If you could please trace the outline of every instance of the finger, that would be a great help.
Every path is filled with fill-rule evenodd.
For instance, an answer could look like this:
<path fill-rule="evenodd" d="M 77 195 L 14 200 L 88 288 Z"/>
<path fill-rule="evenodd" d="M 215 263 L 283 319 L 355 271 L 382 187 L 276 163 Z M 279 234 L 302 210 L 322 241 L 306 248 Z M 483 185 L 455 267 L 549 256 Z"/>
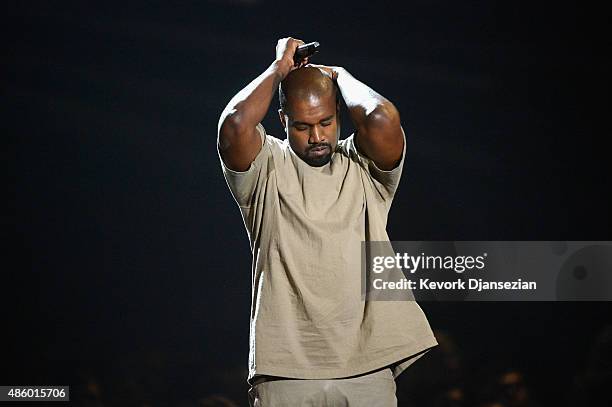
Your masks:
<path fill-rule="evenodd" d="M 292 47 L 293 45 L 296 49 L 301 45 L 305 44 L 304 41 L 297 39 L 292 39 Z"/>

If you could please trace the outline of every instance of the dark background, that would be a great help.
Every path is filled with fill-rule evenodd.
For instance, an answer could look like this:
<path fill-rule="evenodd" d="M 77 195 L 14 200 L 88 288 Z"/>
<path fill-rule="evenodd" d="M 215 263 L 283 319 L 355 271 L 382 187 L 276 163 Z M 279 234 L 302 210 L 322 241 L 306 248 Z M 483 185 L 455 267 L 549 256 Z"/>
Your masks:
<path fill-rule="evenodd" d="M 8 234 L 3 272 L 4 334 L 9 340 L 0 357 L 1 384 L 60 384 L 73 386 L 75 397 L 98 399 L 106 405 L 172 405 L 219 392 L 245 405 L 250 295 L 250 255 L 246 232 L 221 173 L 215 146 L 217 119 L 228 100 L 273 61 L 276 41 L 285 35 L 321 43 L 321 51 L 312 62 L 342 67 L 392 101 L 400 111 L 408 142 L 404 175 L 389 216 L 388 231 L 392 240 L 610 240 L 609 158 L 609 110 L 609 16 L 599 10 L 575 3 L 498 1 L 322 2 L 220 1 L 157 3 L 20 2 L 4 8 L 5 43 L 2 81 L 8 186 L 16 191 L 3 218 Z M 517 368 L 525 375 L 533 396 L 543 405 L 559 405 L 584 369 L 594 340 L 612 320 L 608 302 L 558 303 L 423 303 L 433 328 L 451 335 L 473 382 L 503 368 Z M 435 353 L 402 375 L 398 384 L 407 387 L 434 369 Z M 285 137 L 276 115 L 277 96 L 263 124 L 271 135 Z M 350 134 L 350 123 L 344 123 L 345 137 Z"/>

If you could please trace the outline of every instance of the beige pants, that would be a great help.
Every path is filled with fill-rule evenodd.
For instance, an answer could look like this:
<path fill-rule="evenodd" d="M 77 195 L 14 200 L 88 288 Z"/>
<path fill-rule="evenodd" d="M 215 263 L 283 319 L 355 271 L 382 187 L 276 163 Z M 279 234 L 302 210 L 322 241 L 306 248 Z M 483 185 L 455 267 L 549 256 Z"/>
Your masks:
<path fill-rule="evenodd" d="M 369 374 L 350 378 L 322 380 L 300 379 L 279 379 L 266 381 L 256 384 L 249 389 L 249 402 L 252 407 L 307 406 L 312 407 L 326 406 L 343 407 L 397 407 L 395 380 L 390 369 L 386 368 Z"/>

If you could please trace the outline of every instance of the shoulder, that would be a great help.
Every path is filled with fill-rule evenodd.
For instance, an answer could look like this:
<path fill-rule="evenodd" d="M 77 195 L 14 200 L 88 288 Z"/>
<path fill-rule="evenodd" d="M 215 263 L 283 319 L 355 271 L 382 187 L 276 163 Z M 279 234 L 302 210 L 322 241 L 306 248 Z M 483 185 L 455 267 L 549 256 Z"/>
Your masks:
<path fill-rule="evenodd" d="M 287 149 L 288 145 L 285 139 L 280 139 L 272 135 L 268 134 L 261 123 L 256 126 L 262 138 L 262 142 L 263 148 L 268 148 L 273 154 L 277 153 L 281 153 Z"/>
<path fill-rule="evenodd" d="M 365 165 L 364 159 L 366 158 L 358 152 L 355 142 L 355 135 L 354 133 L 345 139 L 339 141 L 336 151 L 337 153 L 351 161 L 360 165 Z"/>
<path fill-rule="evenodd" d="M 400 161 L 396 167 L 390 170 L 383 170 L 377 167 L 373 160 L 359 152 L 356 144 L 355 133 L 338 143 L 337 151 L 343 155 L 351 163 L 355 163 L 369 181 L 367 184 L 374 188 L 385 201 L 389 201 L 393 198 L 401 177 L 405 153 L 405 141 Z"/>

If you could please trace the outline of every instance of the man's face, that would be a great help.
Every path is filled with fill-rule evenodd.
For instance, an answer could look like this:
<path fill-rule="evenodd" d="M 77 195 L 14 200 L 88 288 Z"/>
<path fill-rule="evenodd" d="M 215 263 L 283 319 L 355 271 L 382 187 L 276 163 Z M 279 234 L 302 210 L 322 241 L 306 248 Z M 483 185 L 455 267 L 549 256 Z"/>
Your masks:
<path fill-rule="evenodd" d="M 334 94 L 321 96 L 311 95 L 306 98 L 288 101 L 287 106 L 287 112 L 279 111 L 281 121 L 287 132 L 290 146 L 297 155 L 309 165 L 317 167 L 323 166 L 329 162 L 338 142 L 337 137 L 338 121 L 337 112 L 339 111 Z"/>

